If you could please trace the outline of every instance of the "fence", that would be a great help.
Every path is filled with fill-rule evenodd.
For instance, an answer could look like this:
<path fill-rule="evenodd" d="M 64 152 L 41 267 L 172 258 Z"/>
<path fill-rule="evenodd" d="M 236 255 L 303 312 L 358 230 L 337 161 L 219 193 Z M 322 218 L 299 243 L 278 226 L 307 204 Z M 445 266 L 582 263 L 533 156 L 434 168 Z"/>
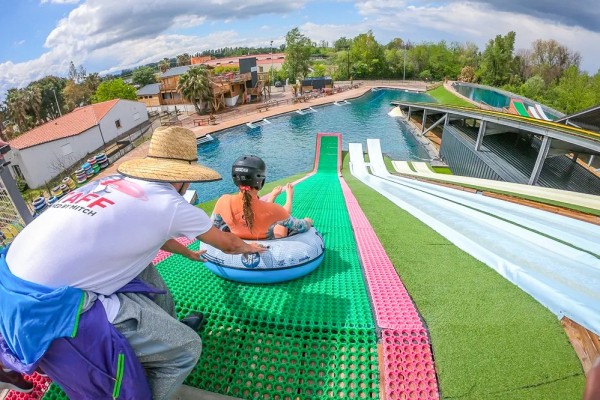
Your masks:
<path fill-rule="evenodd" d="M 4 182 L 0 182 L 0 243 L 3 247 L 10 243 L 19 232 L 24 228 L 25 224 L 5 187 Z"/>

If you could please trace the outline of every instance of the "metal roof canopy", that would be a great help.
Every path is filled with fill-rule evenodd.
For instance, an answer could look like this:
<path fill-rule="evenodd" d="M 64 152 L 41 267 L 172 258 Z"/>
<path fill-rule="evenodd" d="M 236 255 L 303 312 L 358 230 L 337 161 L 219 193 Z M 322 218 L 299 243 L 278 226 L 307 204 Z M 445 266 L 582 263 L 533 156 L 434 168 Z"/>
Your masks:
<path fill-rule="evenodd" d="M 413 103 L 409 102 L 394 101 L 390 104 L 408 110 L 406 119 L 410 119 L 411 113 L 418 111 L 423 111 L 421 134 L 424 134 L 443 122 L 444 126 L 451 120 L 472 119 L 481 121 L 475 150 L 478 151 L 484 136 L 518 131 L 541 136 L 542 142 L 534 168 L 529 180 L 530 185 L 536 184 L 545 160 L 548 156 L 572 153 L 579 154 L 600 155 L 600 134 L 593 132 L 574 128 L 567 125 L 560 125 L 555 122 L 550 122 L 525 118 L 507 114 L 476 109 L 458 108 L 432 104 Z M 428 116 L 443 115 L 427 129 L 426 125 Z"/>
<path fill-rule="evenodd" d="M 568 125 L 572 125 L 593 131 L 600 132 L 600 105 L 595 106 L 574 114 L 561 118 L 555 121 L 555 122 L 567 124 Z"/>
<path fill-rule="evenodd" d="M 551 147 L 579 154 L 600 155 L 600 135 L 594 132 L 589 131 L 589 136 L 584 136 L 581 132 L 577 131 L 566 125 L 559 127 L 554 123 L 549 123 L 539 120 L 526 121 L 524 117 L 517 117 L 510 114 L 503 116 L 498 113 L 480 110 L 457 109 L 449 107 L 432 104 L 423 104 L 395 101 L 390 104 L 409 109 L 408 116 L 414 111 L 423 111 L 426 116 L 432 116 L 438 114 L 447 114 L 447 120 L 466 119 L 475 119 L 484 121 L 495 126 L 494 131 L 485 134 L 512 132 L 519 131 L 534 134 L 553 139 Z M 503 131 L 498 127 L 503 127 L 508 128 Z M 599 118 L 600 116 L 600 106 L 599 108 Z"/>

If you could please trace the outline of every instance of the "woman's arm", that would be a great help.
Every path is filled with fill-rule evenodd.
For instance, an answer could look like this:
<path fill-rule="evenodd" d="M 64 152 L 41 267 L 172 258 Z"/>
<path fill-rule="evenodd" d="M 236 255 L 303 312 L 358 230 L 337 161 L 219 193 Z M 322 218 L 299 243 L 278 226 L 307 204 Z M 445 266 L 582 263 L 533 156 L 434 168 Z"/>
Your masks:
<path fill-rule="evenodd" d="M 283 206 L 286 211 L 290 214 L 291 214 L 294 191 L 293 186 L 289 182 L 286 186 L 286 202 L 284 206 Z"/>
<path fill-rule="evenodd" d="M 280 186 L 276 186 L 271 192 L 268 197 L 267 196 L 266 202 L 273 203 L 282 191 L 282 187 Z"/>

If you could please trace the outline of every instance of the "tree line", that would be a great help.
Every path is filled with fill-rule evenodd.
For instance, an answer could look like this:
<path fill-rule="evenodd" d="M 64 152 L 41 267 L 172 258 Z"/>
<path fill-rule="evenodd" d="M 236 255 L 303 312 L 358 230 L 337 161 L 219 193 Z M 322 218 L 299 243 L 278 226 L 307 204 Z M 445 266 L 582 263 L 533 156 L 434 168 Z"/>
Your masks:
<path fill-rule="evenodd" d="M 192 57 L 209 55 L 217 58 L 277 52 L 286 52 L 285 61 L 281 70 L 271 71 L 276 80 L 295 82 L 306 77 L 328 76 L 336 80 L 379 79 L 396 79 L 438 81 L 447 79 L 478 83 L 501 88 L 519 94 L 569 114 L 600 104 L 600 70 L 593 75 L 580 69 L 581 55 L 554 40 L 535 40 L 528 49 L 515 50 L 515 31 L 490 39 L 483 50 L 473 43 L 462 43 L 445 41 L 414 43 L 397 37 L 385 44 L 378 43 L 371 30 L 353 38 L 341 37 L 331 44 L 326 41 L 315 42 L 295 28 L 286 33 L 285 43 L 277 47 L 228 47 L 206 51 L 192 55 L 185 53 L 130 70 L 123 70 L 120 74 L 101 77 L 96 73 L 88 74 L 82 66 L 77 67 L 71 62 L 67 77 L 46 76 L 21 89 L 10 89 L 0 107 L 0 135 L 6 141 L 34 127 L 71 111 L 76 107 L 116 98 L 136 99 L 135 88 L 157 82 L 157 75 L 174 66 L 189 65 Z M 192 98 L 208 100 L 206 75 L 232 71 L 229 66 L 227 71 L 217 69 L 187 77 L 182 88 Z M 133 86 L 126 83 L 123 78 L 130 79 Z"/>

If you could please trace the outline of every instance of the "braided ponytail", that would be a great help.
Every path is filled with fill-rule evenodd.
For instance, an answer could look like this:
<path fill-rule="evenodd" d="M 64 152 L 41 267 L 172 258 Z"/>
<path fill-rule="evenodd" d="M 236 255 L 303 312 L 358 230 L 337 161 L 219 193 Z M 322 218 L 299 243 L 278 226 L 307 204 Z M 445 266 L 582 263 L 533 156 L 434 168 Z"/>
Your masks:
<path fill-rule="evenodd" d="M 254 221 L 254 214 L 251 205 L 252 200 L 252 196 L 251 192 L 247 190 L 242 190 L 243 202 L 243 216 L 247 226 L 252 232 Z"/>

